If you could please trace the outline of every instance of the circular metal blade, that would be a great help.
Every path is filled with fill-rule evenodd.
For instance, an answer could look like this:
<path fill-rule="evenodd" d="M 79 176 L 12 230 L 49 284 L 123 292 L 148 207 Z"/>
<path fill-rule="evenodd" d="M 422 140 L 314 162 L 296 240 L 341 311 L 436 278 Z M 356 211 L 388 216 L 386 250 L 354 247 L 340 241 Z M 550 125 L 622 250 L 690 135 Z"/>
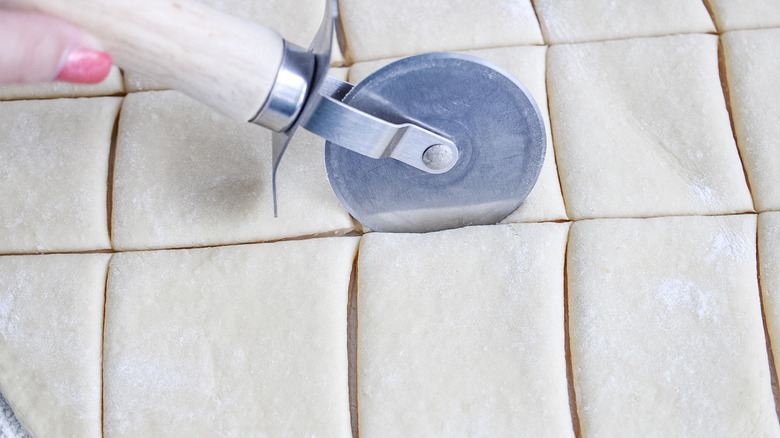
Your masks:
<path fill-rule="evenodd" d="M 430 174 L 390 158 L 372 159 L 327 141 L 325 152 L 326 168 L 331 185 L 340 201 L 355 218 L 372 230 L 392 232 L 425 232 L 471 225 L 497 223 L 514 211 L 529 194 L 540 173 L 546 149 L 546 137 L 541 113 L 527 89 L 503 69 L 473 56 L 448 53 L 434 53 L 405 58 L 377 71 L 351 90 L 343 102 L 365 112 L 393 123 L 413 123 L 453 140 L 459 151 L 459 160 L 451 170 L 441 174 Z"/>

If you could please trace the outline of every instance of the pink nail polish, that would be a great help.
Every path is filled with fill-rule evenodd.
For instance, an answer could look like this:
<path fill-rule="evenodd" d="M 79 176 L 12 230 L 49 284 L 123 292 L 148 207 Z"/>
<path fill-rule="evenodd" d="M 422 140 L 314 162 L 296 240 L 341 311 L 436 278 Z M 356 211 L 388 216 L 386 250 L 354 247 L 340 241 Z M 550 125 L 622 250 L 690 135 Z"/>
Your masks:
<path fill-rule="evenodd" d="M 111 56 L 107 53 L 83 47 L 70 50 L 65 57 L 63 65 L 55 79 L 59 81 L 84 84 L 93 84 L 98 83 L 105 79 L 109 73 L 113 62 Z"/>

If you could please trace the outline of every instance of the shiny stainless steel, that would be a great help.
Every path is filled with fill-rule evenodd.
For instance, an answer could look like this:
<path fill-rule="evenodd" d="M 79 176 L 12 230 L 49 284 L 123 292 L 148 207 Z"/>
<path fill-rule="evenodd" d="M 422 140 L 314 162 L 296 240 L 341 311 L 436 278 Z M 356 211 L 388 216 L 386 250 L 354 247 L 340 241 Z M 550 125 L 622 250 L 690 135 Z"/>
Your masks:
<path fill-rule="evenodd" d="M 329 180 L 340 201 L 361 223 L 376 231 L 401 232 L 424 232 L 471 225 L 498 223 L 517 208 L 531 191 L 540 173 L 546 149 L 546 135 L 540 111 L 527 89 L 503 69 L 478 58 L 453 53 L 434 53 L 402 59 L 378 71 L 349 91 L 343 100 L 345 104 L 390 123 L 410 123 L 440 134 L 456 143 L 459 155 L 454 167 L 445 173 L 433 174 L 388 158 L 373 159 L 344 148 L 333 142 L 326 143 L 325 158 Z"/>
<path fill-rule="evenodd" d="M 309 83 L 315 68 L 315 59 L 305 50 L 284 40 L 284 50 L 283 59 L 270 93 L 265 103 L 251 122 L 265 127 L 277 132 L 288 130 L 298 117 L 302 109 L 309 90 Z"/>
<path fill-rule="evenodd" d="M 340 50 L 342 54 L 346 52 L 347 46 L 347 42 L 342 20 L 339 14 L 338 5 L 338 0 L 337 0 L 335 7 L 335 13 L 336 19 L 334 20 L 335 26 L 335 34 L 338 45 Z"/>
<path fill-rule="evenodd" d="M 323 96 L 327 96 L 340 101 L 351 91 L 354 85 L 330 76 L 326 76 L 319 90 L 319 94 Z"/>
<path fill-rule="evenodd" d="M 323 82 L 330 65 L 334 23 L 338 14 L 338 4 L 333 0 L 326 0 L 326 6 L 323 19 L 316 35 L 308 49 L 308 55 L 313 61 L 314 68 L 312 74 L 306 78 L 309 83 L 309 92 L 301 106 L 301 111 L 294 123 L 284 131 L 272 133 L 272 187 L 274 210 L 274 216 L 278 215 L 277 194 L 277 183 L 276 176 L 279 164 L 289 142 L 299 126 L 301 120 L 307 120 L 311 115 L 314 109 L 309 103 L 312 98 L 319 95 L 317 91 Z"/>
<path fill-rule="evenodd" d="M 318 32 L 307 51 L 285 42 L 285 56 L 269 99 L 253 121 L 274 131 L 272 138 L 273 165 L 272 170 L 272 186 L 275 217 L 278 212 L 276 189 L 277 184 L 276 175 L 279 164 L 289 142 L 299 126 L 303 125 L 307 129 L 344 147 L 373 158 L 389 157 L 430 173 L 443 173 L 454 167 L 459 153 L 451 140 L 427 129 L 411 123 L 392 124 L 346 105 L 340 100 L 351 89 L 351 85 L 327 76 L 330 60 L 335 22 L 338 16 L 338 4 L 333 0 L 327 0 L 325 13 Z M 434 169 L 425 164 L 423 154 L 430 147 L 438 144 L 448 148 L 453 160 L 445 165 L 438 162 Z"/>
<path fill-rule="evenodd" d="M 452 167 L 457 158 L 452 149 L 443 144 L 434 144 L 425 150 L 422 157 L 423 162 L 428 169 L 439 170 Z M 456 148 L 454 152 L 458 152 Z"/>
<path fill-rule="evenodd" d="M 409 123 L 394 124 L 368 114 L 343 103 L 332 95 L 322 95 L 334 89 L 334 95 L 340 95 L 351 86 L 331 77 L 327 77 L 314 105 L 315 109 L 310 118 L 302 122 L 304 128 L 324 138 L 330 142 L 368 157 L 377 158 L 389 157 L 424 171 L 436 174 L 445 172 L 451 169 L 457 161 L 458 152 L 454 143 L 447 138 Z M 426 150 L 435 145 L 447 150 L 451 159 L 448 163 L 443 164 L 441 160 L 427 163 L 423 158 Z"/>

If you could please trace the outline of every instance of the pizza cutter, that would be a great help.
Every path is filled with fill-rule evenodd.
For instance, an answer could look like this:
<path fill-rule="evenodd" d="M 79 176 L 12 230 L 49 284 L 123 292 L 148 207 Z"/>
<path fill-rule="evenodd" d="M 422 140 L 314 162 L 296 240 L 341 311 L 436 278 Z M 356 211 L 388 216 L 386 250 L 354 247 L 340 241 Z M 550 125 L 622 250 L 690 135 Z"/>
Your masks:
<path fill-rule="evenodd" d="M 532 189 L 540 173 L 546 149 L 546 135 L 540 111 L 527 89 L 502 68 L 471 56 L 449 53 L 432 53 L 405 58 L 379 70 L 356 86 L 327 76 L 338 5 L 328 0 L 322 25 L 308 50 L 284 41 L 276 32 L 219 12 L 192 0 L 0 0 L 0 6 L 44 12 L 63 18 L 97 36 L 120 67 L 140 72 L 171 88 L 178 89 L 236 119 L 254 122 L 273 131 L 273 175 L 275 199 L 276 171 L 287 144 L 299 126 L 325 138 L 325 162 L 330 183 L 339 200 L 354 217 L 373 230 L 395 232 L 421 232 L 499 222 L 519 206 Z"/>

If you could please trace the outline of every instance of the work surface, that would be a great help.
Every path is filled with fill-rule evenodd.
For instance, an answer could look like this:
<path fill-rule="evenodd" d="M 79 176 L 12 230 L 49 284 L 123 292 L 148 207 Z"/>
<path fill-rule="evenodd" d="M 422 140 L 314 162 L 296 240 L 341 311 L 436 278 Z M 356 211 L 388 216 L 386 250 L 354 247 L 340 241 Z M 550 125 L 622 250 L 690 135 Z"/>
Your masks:
<path fill-rule="evenodd" d="M 295 138 L 279 170 L 279 218 L 272 218 L 270 133 L 261 128 L 230 121 L 177 92 L 162 89 L 138 74 L 116 70 L 98 86 L 48 85 L 0 88 L 0 391 L 23 426 L 35 437 L 256 436 L 380 437 L 539 436 L 780 436 L 774 346 L 780 337 L 780 7 L 773 1 L 630 0 L 398 1 L 342 0 L 340 6 L 347 46 L 331 72 L 355 83 L 398 57 L 433 51 L 463 51 L 496 63 L 520 79 L 537 99 L 548 127 L 548 151 L 538 184 L 524 204 L 501 224 L 415 235 L 370 232 L 348 215 L 329 188 L 323 162 L 323 141 L 304 131 Z M 207 0 L 213 6 L 278 29 L 287 38 L 305 47 L 316 31 L 323 9 L 318 0 L 286 1 Z M 0 411 L 0 437 L 25 436 L 7 408 Z"/>

